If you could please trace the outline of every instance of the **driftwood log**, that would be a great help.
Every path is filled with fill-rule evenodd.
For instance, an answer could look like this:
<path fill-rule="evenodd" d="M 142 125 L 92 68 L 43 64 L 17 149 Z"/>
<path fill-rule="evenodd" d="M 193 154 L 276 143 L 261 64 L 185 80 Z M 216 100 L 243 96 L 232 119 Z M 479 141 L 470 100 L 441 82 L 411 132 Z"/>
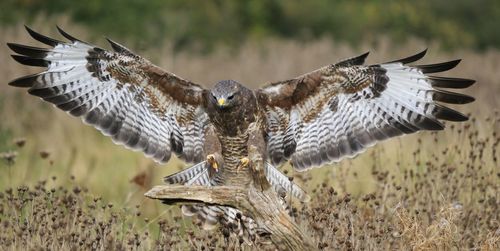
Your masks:
<path fill-rule="evenodd" d="M 280 199 L 275 191 L 273 190 L 265 177 L 263 165 L 258 164 L 264 162 L 252 158 L 248 166 L 248 168 L 253 180 L 251 184 L 246 187 L 230 186 L 216 186 L 212 187 L 200 186 L 169 185 L 157 186 L 148 191 L 145 195 L 150 198 L 162 200 L 172 204 L 181 204 L 202 203 L 212 205 L 216 205 L 227 206 L 239 209 L 245 214 L 250 216 L 255 220 L 259 227 L 263 228 L 269 232 L 271 240 L 279 250 L 316 250 L 317 248 L 313 243 L 309 236 L 305 234 L 291 218 L 280 203 Z"/>

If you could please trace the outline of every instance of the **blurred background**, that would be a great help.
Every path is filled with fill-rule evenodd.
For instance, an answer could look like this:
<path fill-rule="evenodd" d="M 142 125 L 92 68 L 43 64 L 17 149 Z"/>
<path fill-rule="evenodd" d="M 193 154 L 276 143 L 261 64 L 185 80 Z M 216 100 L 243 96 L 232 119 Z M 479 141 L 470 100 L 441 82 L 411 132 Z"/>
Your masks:
<path fill-rule="evenodd" d="M 233 79 L 255 88 L 267 82 L 287 79 L 348 57 L 371 51 L 368 63 L 377 63 L 408 56 L 429 47 L 428 56 L 421 62 L 430 63 L 459 58 L 463 59 L 462 64 L 445 75 L 476 79 L 478 83 L 464 92 L 477 98 L 475 103 L 459 108 L 463 113 L 472 114 L 474 125 L 480 133 L 490 134 L 499 130 L 499 122 L 490 117 L 500 106 L 500 51 L 500 1 L 490 0 L 352 1 L 298 0 L 210 1 L 176 0 L 172 1 L 151 0 L 147 1 L 133 0 L 83 1 L 2 0 L 0 5 L 0 148 L 4 160 L 0 165 L 0 190 L 24 184 L 30 186 L 43 179 L 53 186 L 63 186 L 70 183 L 85 187 L 92 193 L 123 206 L 141 204 L 146 212 L 154 213 L 164 209 L 159 203 L 145 199 L 142 194 L 153 185 L 161 184 L 162 177 L 186 166 L 175 159 L 162 167 L 142 156 L 113 144 L 110 139 L 72 117 L 20 89 L 11 88 L 6 84 L 12 79 L 41 70 L 19 65 L 10 58 L 6 42 L 12 42 L 40 46 L 27 35 L 22 25 L 28 25 L 38 32 L 59 38 L 55 28 L 56 23 L 76 37 L 106 48 L 105 36 L 125 45 L 168 71 L 208 87 L 218 80 Z M 355 194 L 369 191 L 377 184 L 368 173 L 376 155 L 380 165 L 390 169 L 402 165 L 412 165 L 416 162 L 408 148 L 419 138 L 423 139 L 423 151 L 433 152 L 435 142 L 430 133 L 423 133 L 384 142 L 356 159 L 343 161 L 334 168 L 321 168 L 302 175 L 312 177 L 312 184 L 306 185 L 306 191 L 328 178 L 333 178 L 329 183 Z M 461 141 L 452 131 L 437 133 L 440 145 Z M 352 173 L 357 180 L 335 180 L 338 173 Z"/>
<path fill-rule="evenodd" d="M 358 46 L 364 42 L 375 42 L 384 36 L 397 43 L 405 42 L 410 38 L 418 38 L 427 41 L 436 41 L 446 49 L 468 48 L 483 50 L 500 46 L 500 32 L 495 32 L 500 21 L 500 2 L 493 0 L 454 0 L 390 1 L 386 0 L 360 1 L 338 0 L 334 1 L 316 0 L 306 1 L 292 0 L 214 1 L 174 0 L 170 1 L 154 0 L 147 1 L 133 0 L 123 1 L 119 0 L 70 2 L 62 0 L 45 1 L 41 0 L 4 0 L 0 5 L 1 23 L 5 26 L 14 25 L 20 22 L 30 24 L 35 23 L 47 26 L 62 17 L 89 30 L 89 37 L 93 38 L 100 37 L 104 34 L 120 40 L 130 40 L 131 45 L 147 48 L 168 41 L 177 52 L 181 49 L 208 52 L 219 46 L 238 48 L 248 41 L 262 41 L 271 38 L 291 39 L 306 42 L 326 38 Z M 52 20 L 39 22 L 41 17 Z"/>

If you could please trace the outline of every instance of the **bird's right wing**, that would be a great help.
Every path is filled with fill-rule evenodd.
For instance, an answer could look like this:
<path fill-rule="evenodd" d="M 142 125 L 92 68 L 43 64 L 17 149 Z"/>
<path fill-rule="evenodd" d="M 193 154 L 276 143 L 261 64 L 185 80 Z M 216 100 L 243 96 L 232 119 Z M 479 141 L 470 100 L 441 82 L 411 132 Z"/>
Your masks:
<path fill-rule="evenodd" d="M 70 41 L 64 42 L 47 37 L 27 28 L 29 35 L 52 48 L 40 48 L 11 43 L 7 45 L 18 54 L 11 57 L 23 65 L 47 67 L 45 71 L 37 74 L 21 77 L 10 82 L 11 86 L 28 88 L 30 94 L 37 96 L 74 116 L 81 117 L 85 122 L 94 126 L 104 134 L 111 137 L 114 142 L 136 150 L 140 150 L 153 159 L 163 163 L 168 161 L 173 151 L 188 162 L 200 162 L 203 158 L 203 149 L 204 131 L 208 123 L 208 118 L 203 108 L 205 90 L 198 85 L 178 77 L 161 69 L 128 49 L 110 40 L 113 51 L 108 51 L 78 40 L 58 28 L 60 33 Z"/>
<path fill-rule="evenodd" d="M 441 88 L 465 88 L 473 84 L 474 80 L 433 76 L 428 74 L 449 70 L 458 64 L 460 60 L 428 65 L 407 65 L 425 56 L 425 51 L 413 56 L 391 62 L 374 65 L 362 65 L 367 54 L 324 67 L 296 78 L 271 84 L 257 91 L 258 99 L 267 116 L 267 136 L 269 158 L 272 164 L 277 165 L 290 158 L 294 168 L 299 171 L 339 161 L 347 157 L 353 157 L 378 142 L 389 138 L 422 130 L 440 130 L 445 127 L 439 120 L 464 121 L 468 117 L 439 103 L 464 104 L 474 101 L 472 97 L 439 89 Z"/>

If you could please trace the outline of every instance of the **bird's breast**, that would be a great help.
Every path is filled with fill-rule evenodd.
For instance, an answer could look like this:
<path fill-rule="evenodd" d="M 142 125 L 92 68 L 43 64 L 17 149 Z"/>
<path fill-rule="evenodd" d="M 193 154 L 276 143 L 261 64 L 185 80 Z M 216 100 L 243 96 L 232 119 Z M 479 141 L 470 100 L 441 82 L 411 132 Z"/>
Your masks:
<path fill-rule="evenodd" d="M 222 154 L 226 165 L 229 165 L 230 168 L 236 167 L 240 159 L 246 156 L 248 153 L 247 147 L 248 135 L 247 133 L 242 133 L 244 134 L 233 136 L 221 136 L 220 140 L 222 148 Z"/>

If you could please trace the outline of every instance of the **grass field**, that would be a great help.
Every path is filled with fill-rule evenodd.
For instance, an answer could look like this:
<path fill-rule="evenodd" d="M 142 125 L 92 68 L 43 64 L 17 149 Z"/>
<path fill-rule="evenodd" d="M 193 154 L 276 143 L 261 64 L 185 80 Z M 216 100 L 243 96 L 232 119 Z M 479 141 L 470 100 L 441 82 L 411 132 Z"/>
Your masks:
<path fill-rule="evenodd" d="M 500 98 L 500 51 L 479 53 L 463 50 L 445 53 L 435 44 L 427 45 L 417 40 L 401 46 L 382 39 L 377 44 L 365 44 L 357 48 L 324 40 L 304 44 L 291 41 L 270 40 L 261 44 L 246 44 L 238 51 L 220 49 L 209 55 L 195 55 L 183 52 L 173 53 L 169 44 L 151 44 L 135 51 L 170 71 L 208 87 L 219 79 L 234 79 L 255 88 L 266 82 L 289 78 L 348 57 L 371 51 L 368 63 L 376 63 L 402 57 L 429 47 L 429 53 L 422 63 L 430 63 L 462 57 L 463 63 L 445 75 L 476 79 L 478 83 L 464 92 L 477 98 L 475 102 L 457 109 L 472 116 L 469 122 L 458 124 L 448 123 L 445 131 L 434 133 L 424 132 L 383 142 L 356 158 L 305 173 L 296 173 L 284 167 L 314 197 L 309 204 L 295 204 L 294 218 L 314 237 L 320 247 L 327 249 L 373 249 L 460 250 L 465 249 L 498 250 L 500 246 L 500 170 L 498 166 L 500 135 Z M 240 247 L 236 238 L 225 240 L 219 232 L 200 231 L 190 219 L 182 217 L 178 207 L 169 207 L 143 197 L 143 193 L 154 185 L 161 184 L 161 178 L 184 167 L 183 163 L 175 159 L 161 167 L 142 156 L 114 144 L 95 130 L 19 89 L 8 87 L 7 82 L 16 77 L 37 71 L 19 65 L 8 57 L 10 53 L 5 42 L 34 44 L 20 26 L 0 30 L 0 73 L 3 82 L 0 86 L 0 151 L 3 159 L 0 165 L 0 250 L 35 249 L 155 249 L 194 249 L 230 247 L 236 249 L 253 249 L 247 246 Z M 86 30 L 70 24 L 63 25 L 67 31 L 85 40 Z M 55 35 L 55 27 L 32 27 L 46 34 Z M 105 47 L 104 39 L 94 42 Z"/>

